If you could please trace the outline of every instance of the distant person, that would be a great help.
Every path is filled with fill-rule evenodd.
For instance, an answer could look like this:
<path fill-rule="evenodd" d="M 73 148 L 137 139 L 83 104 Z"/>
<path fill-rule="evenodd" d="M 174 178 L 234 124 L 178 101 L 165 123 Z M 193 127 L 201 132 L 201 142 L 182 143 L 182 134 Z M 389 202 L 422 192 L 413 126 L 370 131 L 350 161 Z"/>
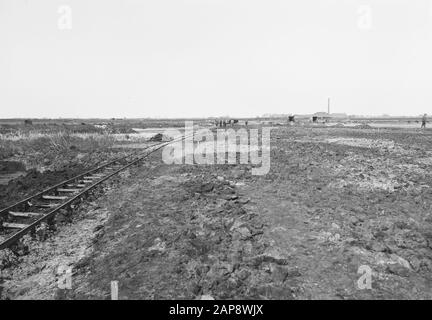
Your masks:
<path fill-rule="evenodd" d="M 245 123 L 246 127 L 248 125 L 248 121 L 246 119 Z"/>
<path fill-rule="evenodd" d="M 422 123 L 421 128 L 426 128 L 427 116 L 427 114 L 424 114 L 422 119 Z"/>
<path fill-rule="evenodd" d="M 292 125 L 294 124 L 295 118 L 294 116 L 289 116 L 288 119 L 289 124 Z"/>

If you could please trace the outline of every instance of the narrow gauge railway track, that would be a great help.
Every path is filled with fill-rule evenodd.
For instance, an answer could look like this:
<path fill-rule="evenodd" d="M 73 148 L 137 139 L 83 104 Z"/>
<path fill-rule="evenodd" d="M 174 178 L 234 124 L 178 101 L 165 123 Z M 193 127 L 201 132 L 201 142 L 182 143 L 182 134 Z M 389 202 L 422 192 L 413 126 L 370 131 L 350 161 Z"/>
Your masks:
<path fill-rule="evenodd" d="M 123 157 L 118 158 L 96 168 L 92 169 L 72 178 L 59 183 L 36 194 L 26 198 L 0 211 L 0 234 L 3 238 L 0 243 L 0 250 L 10 247 L 25 235 L 33 231 L 42 223 L 51 220 L 61 209 L 69 209 L 74 202 L 105 181 L 115 175 L 148 157 L 153 153 L 167 145 L 172 143 L 182 141 L 188 137 L 183 136 L 167 142 L 157 143 Z"/>

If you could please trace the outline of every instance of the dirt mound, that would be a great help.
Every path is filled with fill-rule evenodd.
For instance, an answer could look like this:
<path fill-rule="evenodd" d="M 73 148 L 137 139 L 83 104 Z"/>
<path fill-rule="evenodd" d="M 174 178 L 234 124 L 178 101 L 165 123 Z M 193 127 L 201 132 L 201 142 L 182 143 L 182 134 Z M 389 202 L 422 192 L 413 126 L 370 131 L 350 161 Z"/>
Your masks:
<path fill-rule="evenodd" d="M 15 161 L 0 161 L 0 173 L 14 173 L 20 171 L 24 171 L 26 170 L 25 166 L 21 162 Z"/>
<path fill-rule="evenodd" d="M 150 141 L 155 142 L 159 142 L 163 141 L 163 135 L 160 133 L 157 134 L 150 138 Z"/>
<path fill-rule="evenodd" d="M 169 141 L 173 139 L 169 137 L 160 133 L 157 133 L 157 134 L 151 137 L 149 141 L 154 142 L 158 142 Z"/>
<path fill-rule="evenodd" d="M 372 129 L 372 127 L 370 125 L 366 124 L 361 124 L 356 126 L 353 128 L 362 129 Z"/>
<path fill-rule="evenodd" d="M 41 173 L 35 170 L 30 170 L 26 175 L 13 180 L 6 185 L 0 185 L 0 208 L 3 208 L 16 202 L 28 195 L 36 193 L 55 184 L 79 174 L 85 170 L 84 167 L 77 165 L 61 171 L 48 171 Z"/>

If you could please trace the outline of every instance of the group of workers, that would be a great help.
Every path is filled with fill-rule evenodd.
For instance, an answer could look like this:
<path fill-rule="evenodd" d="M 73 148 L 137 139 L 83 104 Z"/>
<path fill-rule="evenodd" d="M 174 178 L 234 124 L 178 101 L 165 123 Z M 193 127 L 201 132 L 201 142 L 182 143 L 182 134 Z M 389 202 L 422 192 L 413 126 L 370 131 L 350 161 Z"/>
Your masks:
<path fill-rule="evenodd" d="M 238 124 L 239 122 L 240 121 L 236 119 L 222 120 L 217 120 L 216 118 L 215 123 L 216 127 L 225 127 L 229 125 L 233 126 L 234 124 Z M 246 127 L 248 125 L 248 121 L 246 119 L 245 123 Z"/>

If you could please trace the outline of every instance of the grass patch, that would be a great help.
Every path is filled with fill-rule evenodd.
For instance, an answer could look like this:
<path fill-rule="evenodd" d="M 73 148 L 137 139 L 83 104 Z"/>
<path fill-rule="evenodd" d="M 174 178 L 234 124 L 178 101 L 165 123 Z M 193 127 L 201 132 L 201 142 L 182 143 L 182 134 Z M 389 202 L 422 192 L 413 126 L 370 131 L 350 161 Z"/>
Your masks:
<path fill-rule="evenodd" d="M 19 132 L 0 134 L 0 159 L 5 159 L 13 156 L 17 154 L 34 153 L 44 153 L 48 155 L 52 153 L 59 154 L 71 151 L 89 152 L 97 150 L 106 149 L 112 147 L 116 141 L 114 137 L 108 134 L 100 133 L 72 133 L 68 131 L 60 131 L 48 133 L 34 132 Z"/>

